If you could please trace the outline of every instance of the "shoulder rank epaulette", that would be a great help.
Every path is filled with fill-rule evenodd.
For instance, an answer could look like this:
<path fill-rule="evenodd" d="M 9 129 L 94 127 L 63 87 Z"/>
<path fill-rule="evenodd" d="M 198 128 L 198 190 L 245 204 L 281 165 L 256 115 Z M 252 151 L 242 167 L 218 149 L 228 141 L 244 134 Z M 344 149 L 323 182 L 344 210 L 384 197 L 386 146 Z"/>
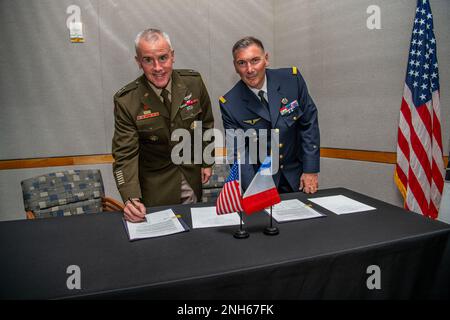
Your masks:
<path fill-rule="evenodd" d="M 130 83 L 121 88 L 115 95 L 116 97 L 120 97 L 126 93 L 132 90 L 133 90 L 138 87 L 139 82 L 137 80 L 135 81 Z"/>
<path fill-rule="evenodd" d="M 194 70 L 190 69 L 178 69 L 176 70 L 180 76 L 200 76 L 200 73 Z"/>
<path fill-rule="evenodd" d="M 293 66 L 292 69 L 292 73 L 293 75 L 297 75 L 298 71 L 297 67 L 295 66 Z"/>
<path fill-rule="evenodd" d="M 219 96 L 219 101 L 222 103 L 226 103 L 227 100 L 222 96 L 220 98 Z"/>

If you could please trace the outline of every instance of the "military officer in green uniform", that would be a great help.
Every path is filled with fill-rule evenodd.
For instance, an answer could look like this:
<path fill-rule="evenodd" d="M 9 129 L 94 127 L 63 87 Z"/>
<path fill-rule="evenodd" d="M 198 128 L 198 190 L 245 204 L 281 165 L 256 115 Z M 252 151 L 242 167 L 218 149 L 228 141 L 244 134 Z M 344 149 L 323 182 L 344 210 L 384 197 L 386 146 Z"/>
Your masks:
<path fill-rule="evenodd" d="M 199 73 L 192 70 L 173 70 L 174 52 L 169 37 L 166 33 L 156 29 L 147 29 L 138 34 L 135 41 L 136 53 L 135 59 L 144 74 L 118 91 L 114 97 L 115 132 L 112 142 L 112 153 L 114 158 L 113 171 L 118 189 L 125 204 L 124 215 L 126 220 L 134 222 L 144 221 L 145 206 L 153 206 L 195 202 L 201 199 L 201 185 L 209 180 L 211 173 L 211 165 L 190 163 L 174 164 L 171 158 L 171 150 L 179 141 L 171 141 L 171 133 L 178 128 L 189 130 L 191 134 L 200 121 L 203 131 L 214 127 L 214 122 L 209 95 Z M 208 143 L 203 142 L 203 149 Z"/>

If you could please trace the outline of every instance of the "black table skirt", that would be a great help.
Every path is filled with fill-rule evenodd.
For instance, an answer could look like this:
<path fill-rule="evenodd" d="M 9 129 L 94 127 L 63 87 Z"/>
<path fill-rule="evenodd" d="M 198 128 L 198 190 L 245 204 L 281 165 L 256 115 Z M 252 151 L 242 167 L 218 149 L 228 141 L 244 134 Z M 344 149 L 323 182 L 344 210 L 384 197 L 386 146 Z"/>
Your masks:
<path fill-rule="evenodd" d="M 175 235 L 129 242 L 119 213 L 106 213 L 34 220 L 0 222 L 0 299 L 126 298 L 175 299 L 383 299 L 448 298 L 449 276 L 450 271 L 448 267 L 450 227 L 446 224 L 426 218 L 367 196 L 342 188 L 320 190 L 314 197 L 342 194 L 376 208 L 378 210 L 342 215 L 336 215 L 313 203 L 313 208 L 323 213 L 327 217 L 276 224 L 281 233 L 275 237 L 262 234 L 269 221 L 267 214 L 259 213 L 244 217 L 245 228 L 250 234 L 249 239 L 237 240 L 232 236 L 239 226 L 197 229 Z M 69 265 L 79 265 L 81 273 L 81 289 L 68 290 L 66 283 L 70 275 L 66 272 Z M 372 265 L 379 266 L 381 274 L 381 289 L 370 290 L 367 286 L 368 273 L 367 268 Z M 191 228 L 190 205 L 178 205 L 172 207 Z M 302 193 L 282 194 L 283 199 L 298 199 L 306 203 L 311 196 Z M 155 212 L 168 207 L 149 208 Z"/>

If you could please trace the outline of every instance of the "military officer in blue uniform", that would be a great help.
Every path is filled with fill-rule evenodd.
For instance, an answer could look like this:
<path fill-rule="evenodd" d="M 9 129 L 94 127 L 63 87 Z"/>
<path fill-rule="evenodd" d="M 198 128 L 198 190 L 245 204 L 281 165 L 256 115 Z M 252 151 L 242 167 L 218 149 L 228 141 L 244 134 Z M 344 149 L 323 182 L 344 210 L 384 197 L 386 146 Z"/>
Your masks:
<path fill-rule="evenodd" d="M 223 122 L 225 129 L 255 129 L 259 139 L 259 129 L 276 130 L 279 137 L 279 169 L 274 178 L 275 183 L 280 193 L 294 192 L 300 190 L 309 193 L 315 193 L 318 188 L 318 175 L 320 164 L 320 139 L 317 109 L 307 90 L 306 83 L 296 67 L 280 69 L 266 69 L 269 64 L 268 56 L 261 41 L 253 37 L 245 37 L 237 42 L 233 47 L 234 66 L 241 79 L 231 90 L 219 99 Z M 247 163 L 241 166 L 241 183 L 244 190 L 248 187 L 259 166 L 258 164 L 248 164 L 248 158 Z M 268 146 L 270 148 L 270 140 Z"/>

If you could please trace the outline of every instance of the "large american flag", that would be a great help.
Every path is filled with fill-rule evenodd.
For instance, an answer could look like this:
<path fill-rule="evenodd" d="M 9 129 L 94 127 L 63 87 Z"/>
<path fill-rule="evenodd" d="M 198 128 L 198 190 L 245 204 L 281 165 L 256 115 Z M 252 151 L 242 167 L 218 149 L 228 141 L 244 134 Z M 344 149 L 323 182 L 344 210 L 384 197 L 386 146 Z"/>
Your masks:
<path fill-rule="evenodd" d="M 230 170 L 230 173 L 226 180 L 224 185 L 218 197 L 216 205 L 216 210 L 217 214 L 221 214 L 237 212 L 243 212 L 242 203 L 242 196 L 241 189 L 239 183 L 239 164 L 235 161 Z"/>
<path fill-rule="evenodd" d="M 436 47 L 436 40 L 433 30 L 433 18 L 428 0 L 418 0 L 411 39 L 406 78 L 403 97 L 400 112 L 400 118 L 398 131 L 397 160 L 395 175 L 395 181 L 405 200 L 405 208 L 432 218 L 437 218 L 443 186 L 444 165 L 443 160 L 439 96 L 439 80 Z"/>

